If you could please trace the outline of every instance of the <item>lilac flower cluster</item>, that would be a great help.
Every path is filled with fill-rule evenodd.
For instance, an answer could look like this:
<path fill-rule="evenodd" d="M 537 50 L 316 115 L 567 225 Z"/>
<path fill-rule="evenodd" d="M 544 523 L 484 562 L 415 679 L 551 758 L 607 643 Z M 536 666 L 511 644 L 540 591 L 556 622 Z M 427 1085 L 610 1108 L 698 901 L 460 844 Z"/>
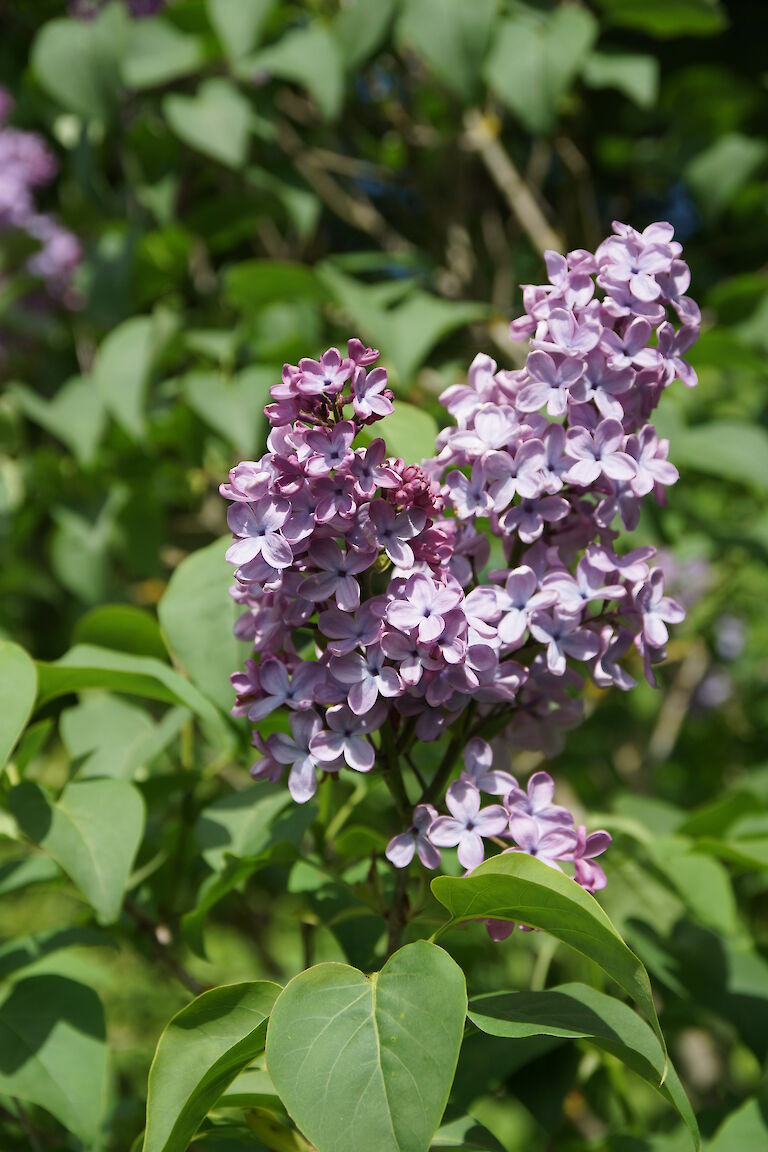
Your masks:
<path fill-rule="evenodd" d="M 669 224 L 653 224 L 642 233 L 618 224 L 596 253 L 546 254 L 549 284 L 524 288 L 525 316 L 511 325 L 513 338 L 529 338 L 530 352 L 522 371 L 500 371 L 486 355 L 475 358 L 467 384 L 449 388 L 441 399 L 456 423 L 438 436 L 437 456 L 417 467 L 391 457 L 371 426 L 393 412 L 393 398 L 376 351 L 350 339 L 346 356 L 333 347 L 320 358 L 285 366 L 266 411 L 271 427 L 265 456 L 236 465 L 221 492 L 230 501 L 229 522 L 235 538 L 227 557 L 236 566 L 234 597 L 244 608 L 236 633 L 253 643 L 256 656 L 232 679 L 237 692 L 235 712 L 258 723 L 277 709 L 288 709 L 291 733 L 253 734 L 262 758 L 253 768 L 255 778 L 277 780 L 289 766 L 288 787 L 299 803 L 314 795 L 319 773 L 381 769 L 403 816 L 412 806 L 402 770 L 416 743 L 451 737 L 442 766 L 428 783 L 413 769 L 421 790 L 410 830 L 394 842 L 394 862 L 407 856 L 406 840 L 429 868 L 450 840 L 468 868 L 482 859 L 482 836 L 499 837 L 552 862 L 571 858 L 586 885 L 600 886 L 587 838 L 568 821 L 540 820 L 524 809 L 515 780 L 493 772 L 494 787 L 465 774 L 446 794 L 450 817 L 435 812 L 459 751 L 473 739 L 502 733 L 517 747 L 549 752 L 581 713 L 577 693 L 587 673 L 599 687 L 634 685 L 626 660 L 637 650 L 653 683 L 652 666 L 663 658 L 668 624 L 683 619 L 682 608 L 664 595 L 662 569 L 652 566 L 653 548 L 616 553 L 617 518 L 630 530 L 637 524 L 642 498 L 652 493 L 658 501 L 678 476 L 649 419 L 664 389 L 678 377 L 689 387 L 697 381 L 684 356 L 698 335 L 699 309 L 685 294 L 690 276 Z M 505 566 L 486 573 L 491 535 L 499 538 Z M 506 797 L 503 805 L 480 808 L 480 791 Z"/>
<path fill-rule="evenodd" d="M 36 249 L 26 261 L 25 270 L 36 279 L 43 281 L 51 294 L 69 304 L 74 304 L 71 282 L 74 271 L 80 261 L 81 251 L 77 239 L 52 216 L 38 212 L 34 198 L 35 191 L 50 183 L 57 171 L 56 161 L 43 139 L 39 135 L 10 127 L 7 122 L 13 108 L 13 99 L 5 89 L 0 88 L 0 236 L 22 232 L 34 242 Z"/>
<path fill-rule="evenodd" d="M 607 886 L 605 874 L 595 858 L 603 853 L 612 841 L 609 833 L 602 830 L 587 835 L 585 825 L 576 826 L 573 815 L 568 809 L 553 803 L 554 781 L 548 773 L 539 770 L 530 777 L 524 791 L 510 772 L 493 769 L 493 750 L 486 740 L 475 737 L 467 743 L 464 753 L 464 771 L 448 788 L 445 799 L 450 815 L 440 815 L 432 804 L 419 804 L 414 811 L 412 827 L 390 839 L 385 855 L 396 868 L 408 867 L 416 853 L 426 869 L 435 870 L 441 865 L 440 848 L 456 848 L 459 862 L 469 872 L 484 860 L 486 839 L 496 844 L 504 852 L 521 852 L 538 858 L 549 867 L 560 869 L 564 861 L 573 864 L 575 880 L 591 894 Z M 488 930 L 494 940 L 501 940 L 511 933 L 513 925 L 503 921 L 488 921 Z M 482 793 L 501 798 L 501 802 L 482 806 Z"/>
<path fill-rule="evenodd" d="M 166 7 L 166 0 L 123 0 L 129 15 L 132 19 L 141 19 L 155 16 Z M 107 4 L 109 0 L 70 0 L 68 7 L 68 14 L 76 19 L 87 20 L 94 19 Z"/>

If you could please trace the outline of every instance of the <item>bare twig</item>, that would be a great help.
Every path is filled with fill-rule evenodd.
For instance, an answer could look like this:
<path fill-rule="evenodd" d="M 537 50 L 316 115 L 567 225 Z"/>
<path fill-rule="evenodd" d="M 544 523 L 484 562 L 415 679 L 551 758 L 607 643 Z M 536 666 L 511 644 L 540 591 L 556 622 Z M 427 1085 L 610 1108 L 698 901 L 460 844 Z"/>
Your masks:
<path fill-rule="evenodd" d="M 680 665 L 673 683 L 660 708 L 656 724 L 648 744 L 647 753 L 649 759 L 658 762 L 666 760 L 673 750 L 687 715 L 696 690 L 706 674 L 709 663 L 707 649 L 703 642 L 694 640 Z"/>
<path fill-rule="evenodd" d="M 513 214 L 535 248 L 542 254 L 549 249 L 562 250 L 562 239 L 547 221 L 534 195 L 504 148 L 499 138 L 499 122 L 475 108 L 467 111 L 464 118 L 465 140 L 467 147 L 477 152 L 497 187 L 504 196 Z"/>
<path fill-rule="evenodd" d="M 306 143 L 286 120 L 282 119 L 276 122 L 278 144 L 291 160 L 296 169 L 306 182 L 333 213 L 349 224 L 370 236 L 379 243 L 384 250 L 401 252 L 413 250 L 413 245 L 393 228 L 364 194 L 359 192 L 353 195 L 343 188 L 327 170 L 322 161 L 322 154 L 307 148 Z"/>

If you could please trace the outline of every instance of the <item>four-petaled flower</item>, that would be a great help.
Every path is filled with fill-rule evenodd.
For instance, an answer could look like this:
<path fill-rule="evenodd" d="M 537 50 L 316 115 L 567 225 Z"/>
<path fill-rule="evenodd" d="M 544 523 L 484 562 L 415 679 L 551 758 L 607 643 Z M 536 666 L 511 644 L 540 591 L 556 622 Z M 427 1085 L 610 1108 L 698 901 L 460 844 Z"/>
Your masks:
<path fill-rule="evenodd" d="M 446 792 L 446 804 L 452 816 L 438 816 L 429 827 L 429 838 L 436 847 L 458 847 L 458 860 L 464 868 L 471 870 L 481 863 L 485 853 L 482 837 L 498 836 L 507 829 L 508 814 L 500 804 L 481 808 L 480 792 L 475 785 L 465 781 L 455 781 Z"/>
<path fill-rule="evenodd" d="M 441 864 L 441 854 L 429 839 L 429 828 L 438 815 L 436 809 L 430 804 L 420 804 L 414 809 L 412 826 L 408 830 L 393 837 L 386 846 L 385 855 L 396 868 L 404 868 L 408 866 L 416 852 L 424 866 L 433 871 Z"/>

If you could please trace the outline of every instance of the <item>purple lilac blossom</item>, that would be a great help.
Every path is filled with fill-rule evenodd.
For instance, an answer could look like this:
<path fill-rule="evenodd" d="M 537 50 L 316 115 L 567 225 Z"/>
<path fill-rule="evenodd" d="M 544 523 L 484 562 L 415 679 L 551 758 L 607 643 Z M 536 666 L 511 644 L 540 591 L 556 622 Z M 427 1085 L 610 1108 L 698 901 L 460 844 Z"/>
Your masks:
<path fill-rule="evenodd" d="M 35 250 L 26 260 L 24 269 L 34 279 L 43 282 L 49 295 L 74 308 L 78 299 L 72 287 L 72 278 L 81 258 L 80 242 L 55 217 L 38 212 L 34 200 L 36 190 L 51 183 L 59 167 L 45 141 L 37 134 L 8 126 L 7 121 L 14 108 L 13 99 L 5 88 L 0 87 L 0 244 L 4 235 L 22 232 L 34 242 Z"/>
<path fill-rule="evenodd" d="M 628 690 L 636 680 L 628 668 L 639 654 L 648 681 L 683 610 L 666 596 L 652 547 L 617 553 L 618 519 L 631 531 L 645 497 L 660 501 L 678 476 L 649 418 L 668 385 L 696 383 L 684 357 L 698 336 L 699 310 L 686 294 L 690 278 L 669 224 L 653 224 L 642 233 L 620 223 L 597 252 L 546 253 L 548 284 L 523 288 L 525 316 L 511 326 L 512 337 L 529 341 L 525 368 L 502 372 L 488 355 L 475 357 L 466 384 L 453 385 L 441 398 L 454 423 L 439 433 L 433 458 L 412 465 L 388 454 L 384 437 L 370 438 L 370 426 L 390 414 L 395 402 L 377 352 L 356 339 L 284 369 L 265 411 L 271 427 L 264 456 L 235 466 L 223 486 L 235 539 L 228 555 L 235 568 L 234 598 L 244 609 L 235 631 L 254 645 L 253 659 L 234 678 L 237 715 L 291 717 L 291 737 L 253 740 L 265 759 L 253 768 L 257 778 L 278 779 L 283 763 L 291 763 L 292 791 L 307 800 L 320 772 L 384 771 L 391 752 L 402 762 L 417 742 L 470 731 L 461 778 L 447 777 L 449 815 L 424 816 L 444 803 L 420 778 L 421 797 L 407 799 L 420 813 L 391 843 L 390 860 L 401 867 L 441 846 L 456 846 L 466 867 L 474 867 L 485 855 L 484 838 L 498 837 L 555 865 L 572 861 L 578 882 L 597 890 L 603 873 L 591 861 L 609 840 L 581 837 L 569 812 L 553 803 L 551 778 L 538 772 L 524 793 L 507 771 L 494 770 L 485 736 L 490 730 L 511 747 L 551 754 L 580 717 L 583 681 Z M 498 538 L 507 564 L 486 574 L 490 535 Z M 505 805 L 480 806 L 482 792 L 505 798 Z M 407 793 L 417 785 L 406 768 Z"/>

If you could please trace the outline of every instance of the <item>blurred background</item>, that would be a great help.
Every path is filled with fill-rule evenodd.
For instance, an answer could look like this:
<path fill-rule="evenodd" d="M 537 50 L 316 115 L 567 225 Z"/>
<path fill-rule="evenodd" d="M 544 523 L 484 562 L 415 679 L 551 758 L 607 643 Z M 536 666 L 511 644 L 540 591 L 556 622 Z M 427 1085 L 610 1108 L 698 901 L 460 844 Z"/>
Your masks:
<path fill-rule="evenodd" d="M 155 611 L 179 562 L 227 532 L 218 486 L 234 462 L 261 454 L 265 433 L 262 409 L 282 364 L 357 335 L 381 349 L 399 404 L 388 435 L 391 451 L 414 460 L 429 454 L 442 414 L 436 398 L 483 350 L 505 367 L 521 364 L 506 327 L 522 310 L 521 285 L 542 280 L 544 249 L 594 248 L 616 218 L 640 228 L 659 218 L 675 225 L 705 322 L 692 356 L 700 386 L 667 391 L 657 418 L 681 477 L 665 508 L 647 508 L 635 539 L 659 546 L 670 590 L 689 609 L 660 675 L 662 690 L 590 695 L 585 723 L 548 764 L 565 796 L 614 834 L 604 905 L 651 971 L 672 1052 L 715 1152 L 768 1149 L 764 1080 L 768 1027 L 768 84 L 763 0 L 593 0 L 589 4 L 499 0 L 72 0 L 0 0 L 0 634 L 53 661 L 79 640 L 167 660 Z M 104 1006 L 110 1061 L 99 1147 L 127 1150 L 141 1128 L 147 1069 L 160 1029 L 192 988 L 264 975 L 283 980 L 301 966 L 312 933 L 314 959 L 335 956 L 364 964 L 366 932 L 331 927 L 317 909 L 337 897 L 294 868 L 284 901 L 285 869 L 275 865 L 229 885 L 206 926 L 206 949 L 180 929 L 182 916 L 210 917 L 198 890 L 224 867 L 223 850 L 205 836 L 215 810 L 236 857 L 230 798 L 249 786 L 247 732 L 234 753 L 187 741 L 186 711 L 104 693 L 52 704 L 21 746 L 17 770 L 56 788 L 76 773 L 121 775 L 138 781 L 150 813 L 134 883 L 112 935 L 18 963 L 18 937 L 81 929 L 91 914 L 57 871 L 37 873 L 11 837 L 0 848 L 0 975 L 50 971 L 95 987 Z M 483 1060 L 467 1043 L 457 1091 L 507 1150 L 604 1149 L 664 1152 L 687 1147 L 660 1100 L 609 1062 L 571 1046 L 511 1061 L 500 1048 Z M 224 571 L 183 603 L 179 645 L 222 711 L 231 705 L 227 674 L 239 664 Z M 456 943 L 479 989 L 578 975 L 578 964 L 518 934 L 501 952 L 475 936 Z M 32 1139 L 11 1109 L 0 1122 L 2 1148 L 80 1148 L 84 1144 L 41 1110 Z M 362 814 L 345 842 L 351 858 L 375 836 Z M 215 1133 L 200 1147 L 246 1148 Z"/>

